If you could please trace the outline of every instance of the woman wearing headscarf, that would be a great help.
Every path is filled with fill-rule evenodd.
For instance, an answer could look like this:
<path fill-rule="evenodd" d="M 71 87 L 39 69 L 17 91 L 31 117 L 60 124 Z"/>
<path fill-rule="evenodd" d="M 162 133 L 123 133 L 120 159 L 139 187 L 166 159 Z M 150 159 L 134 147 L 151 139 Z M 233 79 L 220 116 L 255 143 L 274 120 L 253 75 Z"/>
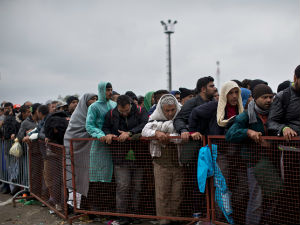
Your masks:
<path fill-rule="evenodd" d="M 168 136 L 178 136 L 172 122 L 180 110 L 180 106 L 174 96 L 170 94 L 166 94 L 161 97 L 153 114 L 150 116 L 149 121 L 144 128 L 142 132 L 142 136 L 147 137 L 155 137 L 159 140 L 152 140 L 150 143 L 150 153 L 153 159 L 155 184 L 156 212 L 157 216 L 180 216 L 179 207 L 182 201 L 182 188 L 184 176 L 182 167 L 180 162 L 179 153 L 178 154 L 179 149 L 177 145 L 168 141 Z M 170 220 L 161 220 L 159 224 L 169 224 Z M 179 139 L 172 139 L 177 143 Z"/>
<path fill-rule="evenodd" d="M 148 112 L 153 104 L 154 104 L 154 100 L 153 96 L 154 92 L 153 91 L 149 91 L 151 92 L 146 93 L 144 100 L 144 106 L 147 111 Z"/>
<path fill-rule="evenodd" d="M 73 189 L 72 184 L 71 164 L 70 153 L 70 139 L 75 138 L 87 138 L 91 137 L 86 130 L 85 126 L 88 109 L 89 106 L 97 100 L 97 95 L 92 93 L 85 93 L 81 98 L 77 106 L 70 119 L 66 132 L 64 136 L 64 145 L 66 149 L 66 154 L 67 176 L 67 187 L 71 190 Z M 76 192 L 82 195 L 87 196 L 88 191 L 89 187 L 89 172 L 88 170 L 90 154 L 91 145 L 91 141 L 82 141 L 78 142 L 73 142 L 74 166 L 75 175 Z M 73 197 L 71 194 L 70 196 L 72 199 Z"/>

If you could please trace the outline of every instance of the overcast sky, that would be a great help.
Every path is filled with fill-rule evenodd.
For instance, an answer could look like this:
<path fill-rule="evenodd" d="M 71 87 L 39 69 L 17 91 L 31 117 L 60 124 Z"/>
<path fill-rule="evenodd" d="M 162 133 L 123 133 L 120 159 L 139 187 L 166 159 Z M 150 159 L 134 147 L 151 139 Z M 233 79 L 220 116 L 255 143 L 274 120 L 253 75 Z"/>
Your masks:
<path fill-rule="evenodd" d="M 167 89 L 167 80 L 166 37 L 159 21 L 176 20 L 175 32 L 172 36 L 172 52 L 173 90 L 181 87 L 194 88 L 199 77 L 210 75 L 216 77 L 216 61 L 220 60 L 221 83 L 231 79 L 258 78 L 266 80 L 275 91 L 279 83 L 287 79 L 292 79 L 295 67 L 300 64 L 300 5 L 298 0 L 211 0 L 203 1 L 147 0 L 126 1 L 102 0 L 50 0 L 30 1 L 0 0 L 0 101 L 7 100 L 21 105 L 27 100 L 44 103 L 48 99 L 57 99 L 58 95 L 81 94 L 91 92 L 97 93 L 97 84 L 101 81 L 110 81 L 114 89 L 121 94 L 128 90 L 132 90 L 138 95 L 143 95 L 150 90 Z"/>

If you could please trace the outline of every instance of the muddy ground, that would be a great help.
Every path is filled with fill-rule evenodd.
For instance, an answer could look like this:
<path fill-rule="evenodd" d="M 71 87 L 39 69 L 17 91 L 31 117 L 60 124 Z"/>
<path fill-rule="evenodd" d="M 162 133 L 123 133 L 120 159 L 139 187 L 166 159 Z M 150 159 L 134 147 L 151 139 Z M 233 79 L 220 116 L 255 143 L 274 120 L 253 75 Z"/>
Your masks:
<path fill-rule="evenodd" d="M 69 224 L 68 222 L 62 219 L 54 214 L 50 214 L 49 209 L 40 205 L 24 205 L 24 203 L 17 203 L 15 208 L 12 203 L 11 203 L 4 206 L 0 206 L 0 224 L 7 225 L 17 224 L 28 225 L 58 225 Z M 73 221 L 73 224 L 78 225 L 97 225 L 101 224 L 104 225 L 110 219 L 103 217 L 92 220 L 87 217 L 84 218 L 80 218 L 83 220 L 78 219 Z M 9 194 L 0 194 L 0 204 L 13 197 Z M 140 225 L 155 225 L 160 224 L 156 221 L 143 221 Z M 202 225 L 211 223 L 200 223 Z"/>

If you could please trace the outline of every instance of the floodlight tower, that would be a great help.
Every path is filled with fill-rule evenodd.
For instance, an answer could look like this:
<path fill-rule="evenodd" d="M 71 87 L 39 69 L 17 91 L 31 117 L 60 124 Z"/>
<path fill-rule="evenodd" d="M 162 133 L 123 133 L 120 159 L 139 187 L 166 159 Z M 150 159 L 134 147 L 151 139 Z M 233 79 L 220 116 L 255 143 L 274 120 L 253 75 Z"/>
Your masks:
<path fill-rule="evenodd" d="M 168 77 L 168 88 L 170 92 L 172 89 L 172 77 L 171 60 L 171 34 L 175 32 L 174 27 L 177 22 L 176 19 L 173 23 L 171 20 L 168 20 L 168 23 L 166 23 L 163 21 L 161 21 L 161 23 L 164 28 L 164 32 L 167 36 L 167 51 L 168 73 L 167 71 Z"/>
<path fill-rule="evenodd" d="M 220 62 L 218 61 L 216 62 L 217 68 L 216 74 L 217 86 L 218 91 L 220 94 Z"/>

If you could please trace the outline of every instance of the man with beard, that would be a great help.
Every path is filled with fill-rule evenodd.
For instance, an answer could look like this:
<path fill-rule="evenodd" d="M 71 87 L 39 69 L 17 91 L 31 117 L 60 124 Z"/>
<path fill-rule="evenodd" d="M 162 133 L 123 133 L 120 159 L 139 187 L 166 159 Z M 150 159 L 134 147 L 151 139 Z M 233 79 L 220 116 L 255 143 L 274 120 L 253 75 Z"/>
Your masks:
<path fill-rule="evenodd" d="M 270 87 L 264 84 L 259 84 L 254 88 L 253 93 L 254 100 L 251 101 L 248 106 L 248 110 L 237 116 L 234 123 L 230 128 L 226 134 L 226 140 L 232 142 L 239 143 L 251 140 L 260 145 L 265 145 L 265 141 L 260 137 L 267 135 L 266 123 L 271 105 L 273 101 L 273 93 Z M 266 197 L 263 198 L 261 185 L 258 182 L 255 175 L 255 167 L 258 162 L 263 159 L 263 155 L 260 156 L 256 148 L 252 149 L 250 144 L 246 146 L 248 147 L 242 148 L 242 154 L 247 161 L 247 172 L 249 195 L 246 216 L 246 224 L 252 225 L 261 224 L 261 220 L 263 215 L 263 201 Z M 272 208 L 268 203 L 268 209 Z"/>
<path fill-rule="evenodd" d="M 197 83 L 196 92 L 197 95 L 193 98 L 186 102 L 183 106 L 181 110 L 176 117 L 174 121 L 174 126 L 176 130 L 180 135 L 181 133 L 181 138 L 185 140 L 188 140 L 190 136 L 188 122 L 190 114 L 194 108 L 206 102 L 210 101 L 213 97 L 216 90 L 216 88 L 214 84 L 214 80 L 212 77 L 208 76 L 209 77 L 204 77 L 199 79 Z"/>
<path fill-rule="evenodd" d="M 111 195 L 111 189 L 113 188 L 111 184 L 113 172 L 113 165 L 112 158 L 109 147 L 104 143 L 106 139 L 104 131 L 102 130 L 105 119 L 106 113 L 110 111 L 116 107 L 117 103 L 111 100 L 112 94 L 112 84 L 108 82 L 100 82 L 98 85 L 98 100 L 91 105 L 88 109 L 86 121 L 86 130 L 91 137 L 99 139 L 92 141 L 92 145 L 90 150 L 89 169 L 89 177 L 90 185 L 88 195 L 93 194 L 94 198 L 92 198 L 91 202 L 92 206 L 92 210 L 101 210 L 100 206 L 101 207 L 105 207 L 98 201 L 106 197 Z"/>

